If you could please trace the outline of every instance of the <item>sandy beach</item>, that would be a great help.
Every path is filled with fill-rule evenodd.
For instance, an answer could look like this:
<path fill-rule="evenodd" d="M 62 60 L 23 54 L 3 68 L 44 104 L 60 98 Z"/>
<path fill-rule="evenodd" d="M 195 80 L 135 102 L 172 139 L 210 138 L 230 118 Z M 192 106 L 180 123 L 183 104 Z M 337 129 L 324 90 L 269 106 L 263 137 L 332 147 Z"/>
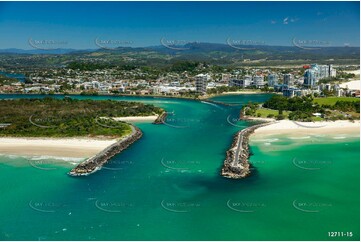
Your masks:
<path fill-rule="evenodd" d="M 347 88 L 351 90 L 360 90 L 360 86 L 361 86 L 360 80 L 354 80 L 352 81 L 340 84 L 340 87 L 343 88 Z"/>
<path fill-rule="evenodd" d="M 354 74 L 356 75 L 354 79 L 354 80 L 340 84 L 340 87 L 343 88 L 347 88 L 351 90 L 360 90 L 360 78 L 359 80 L 360 74 L 360 70 L 355 70 L 353 71 L 346 71 L 344 72 Z"/>
<path fill-rule="evenodd" d="M 38 156 L 42 155 L 64 157 L 83 158 L 87 158 L 95 155 L 110 145 L 116 142 L 116 139 L 105 139 L 73 138 L 61 138 L 57 139 L 53 138 L 0 138 L 0 154 L 13 155 Z M 360 132 L 360 121 L 351 122 L 349 121 L 322 122 L 298 122 L 287 120 L 282 120 L 266 126 L 256 129 L 254 136 L 258 136 L 284 134 L 300 135 L 311 134 L 349 134 L 358 135 Z M 146 117 L 137 117 L 139 121 Z"/>
<path fill-rule="evenodd" d="M 233 92 L 232 91 L 228 92 L 225 92 L 219 95 L 225 95 L 240 94 L 260 94 L 263 92 L 259 91 L 233 91 Z"/>
<path fill-rule="evenodd" d="M 352 71 L 344 71 L 347 73 L 355 74 L 356 75 L 360 75 L 360 70 L 354 70 Z"/>
<path fill-rule="evenodd" d="M 53 138 L 0 138 L 0 154 L 13 155 L 38 156 L 42 155 L 62 157 L 85 158 L 91 157 L 107 147 L 117 141 L 116 139 L 107 140 L 79 138 L 61 138 L 57 139 Z"/>
<path fill-rule="evenodd" d="M 264 135 L 291 134 L 293 135 L 316 134 L 352 134 L 356 135 L 360 133 L 360 121 L 351 122 L 346 120 L 342 120 L 333 122 L 299 122 L 288 120 L 282 120 L 266 126 L 259 128 L 255 130 L 255 135 L 253 136 Z"/>
<path fill-rule="evenodd" d="M 157 119 L 158 115 L 153 115 L 151 116 L 141 116 L 125 117 L 120 117 L 112 118 L 116 121 L 134 122 L 139 121 L 155 121 Z"/>
<path fill-rule="evenodd" d="M 263 121 L 272 122 L 276 120 L 273 118 L 265 118 L 259 117 L 247 116 L 246 119 L 248 120 L 259 121 Z"/>
<path fill-rule="evenodd" d="M 85 138 L 80 137 L 78 138 L 44 138 L 38 137 L 34 138 L 28 137 L 5 137 L 0 139 L 0 154 L 9 155 L 39 156 L 69 157 L 74 158 L 88 158 L 94 156 L 107 147 L 117 142 L 117 139 Z M 158 115 L 151 116 L 125 117 L 112 118 L 117 121 L 133 122 L 140 121 L 155 121 Z"/>
<path fill-rule="evenodd" d="M 241 90 L 243 91 L 235 91 L 225 92 L 218 94 L 208 94 L 198 97 L 202 100 L 205 100 L 211 98 L 219 96 L 233 95 L 242 94 L 261 94 L 265 92 L 257 91 L 245 91 Z"/>

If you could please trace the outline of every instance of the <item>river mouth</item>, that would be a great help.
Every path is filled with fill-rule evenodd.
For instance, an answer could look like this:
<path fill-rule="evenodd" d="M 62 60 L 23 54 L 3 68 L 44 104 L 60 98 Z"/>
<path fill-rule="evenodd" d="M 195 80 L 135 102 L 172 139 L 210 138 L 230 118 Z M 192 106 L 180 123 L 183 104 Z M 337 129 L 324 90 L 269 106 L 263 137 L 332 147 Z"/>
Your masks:
<path fill-rule="evenodd" d="M 151 103 L 175 114 L 166 121 L 175 126 L 187 126 L 182 128 L 144 123 L 135 124 L 143 131 L 143 137 L 126 150 L 112 159 L 107 168 L 79 180 L 66 176 L 69 166 L 61 166 L 51 170 L 36 169 L 27 163 L 19 168 L 0 162 L 2 172 L 0 192 L 4 195 L 0 203 L 0 212 L 6 220 L 0 230 L 0 237 L 9 240 L 35 240 L 39 237 L 50 240 L 85 240 L 92 238 L 99 240 L 273 240 L 279 239 L 300 240 L 328 240 L 327 232 L 335 227 L 354 232 L 355 239 L 359 234 L 358 211 L 359 195 L 358 191 L 359 169 L 359 139 L 339 139 L 334 142 L 305 146 L 306 141 L 294 139 L 278 140 L 274 137 L 251 144 L 252 155 L 250 161 L 254 169 L 253 175 L 243 180 L 232 180 L 223 178 L 219 175 L 226 152 L 232 142 L 233 135 L 241 129 L 249 126 L 249 122 L 234 120 L 241 107 L 235 106 L 215 106 L 191 100 L 107 96 L 89 97 L 74 96 L 80 99 L 84 98 L 140 101 Z M 266 100 L 269 96 L 233 96 L 235 103 Z M 44 97 L 39 95 L 0 95 L 0 98 L 31 98 Z M 281 150 L 271 150 L 273 145 L 283 146 Z M 237 126 L 227 123 L 228 115 Z M 274 233 L 281 227 L 285 229 L 282 234 Z M 301 169 L 300 167 L 321 169 Z M 204 233 L 205 226 L 208 232 Z"/>

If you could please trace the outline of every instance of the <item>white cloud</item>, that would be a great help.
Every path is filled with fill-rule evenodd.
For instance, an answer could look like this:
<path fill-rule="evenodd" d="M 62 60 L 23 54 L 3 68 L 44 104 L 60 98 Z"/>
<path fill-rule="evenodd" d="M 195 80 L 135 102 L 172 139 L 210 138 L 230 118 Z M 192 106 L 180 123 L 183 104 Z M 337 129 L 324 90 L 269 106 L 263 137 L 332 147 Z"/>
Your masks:
<path fill-rule="evenodd" d="M 288 24 L 289 17 L 287 17 L 283 19 L 283 24 Z"/>
<path fill-rule="evenodd" d="M 287 17 L 283 19 L 283 24 L 287 24 L 297 22 L 299 19 L 295 17 L 296 18 L 291 17 Z"/>

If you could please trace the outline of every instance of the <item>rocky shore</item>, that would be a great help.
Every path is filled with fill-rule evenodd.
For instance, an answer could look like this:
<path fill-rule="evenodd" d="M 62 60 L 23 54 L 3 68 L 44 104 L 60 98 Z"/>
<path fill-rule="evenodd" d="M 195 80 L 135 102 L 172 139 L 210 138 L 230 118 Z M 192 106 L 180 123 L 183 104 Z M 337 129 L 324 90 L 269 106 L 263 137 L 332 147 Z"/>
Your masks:
<path fill-rule="evenodd" d="M 212 100 L 208 99 L 204 99 L 206 100 L 202 100 L 201 102 L 206 103 L 215 104 L 225 106 L 237 106 L 240 104 L 236 103 L 228 103 L 217 101 Z"/>
<path fill-rule="evenodd" d="M 243 107 L 240 111 L 240 114 L 239 119 L 242 120 L 248 120 L 248 116 L 245 115 L 245 110 Z"/>
<path fill-rule="evenodd" d="M 249 137 L 256 129 L 271 124 L 269 123 L 256 124 L 258 125 L 251 126 L 236 133 L 233 139 L 233 141 L 230 149 L 227 151 L 225 160 L 221 171 L 221 175 L 226 178 L 239 179 L 244 178 L 250 175 L 250 168 L 249 159 L 250 155 L 249 148 Z"/>
<path fill-rule="evenodd" d="M 84 176 L 89 175 L 101 169 L 101 167 L 109 161 L 113 157 L 117 154 L 126 149 L 133 143 L 142 137 L 143 133 L 140 129 L 132 125 L 130 125 L 132 129 L 132 133 L 123 138 L 117 142 L 109 146 L 105 149 L 96 155 L 79 164 L 68 173 L 71 176 Z"/>
<path fill-rule="evenodd" d="M 163 113 L 159 115 L 157 119 L 152 123 L 154 124 L 164 124 L 165 120 L 167 116 L 167 112 L 164 111 Z"/>

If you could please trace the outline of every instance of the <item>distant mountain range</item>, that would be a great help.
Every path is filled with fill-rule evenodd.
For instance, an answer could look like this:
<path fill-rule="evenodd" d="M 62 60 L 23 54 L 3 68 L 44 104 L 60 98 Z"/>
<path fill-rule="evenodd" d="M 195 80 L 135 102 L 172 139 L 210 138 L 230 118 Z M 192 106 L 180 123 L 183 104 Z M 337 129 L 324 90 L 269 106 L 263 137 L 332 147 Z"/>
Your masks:
<path fill-rule="evenodd" d="M 72 53 L 77 52 L 75 53 L 85 52 L 89 52 L 96 51 L 96 49 L 77 50 L 78 49 L 61 49 L 63 48 L 57 49 L 48 49 L 50 50 L 34 49 L 29 50 L 14 48 L 10 48 L 6 49 L 0 49 L 0 54 L 58 54 L 65 54 Z"/>
<path fill-rule="evenodd" d="M 146 65 L 162 65 L 175 61 L 183 60 L 194 61 L 204 61 L 215 64 L 238 64 L 247 61 L 256 61 L 263 63 L 271 61 L 276 62 L 293 61 L 300 61 L 305 60 L 310 61 L 320 61 L 338 63 L 342 64 L 359 63 L 360 51 L 360 47 L 330 47 L 288 46 L 250 45 L 240 45 L 209 43 L 200 43 L 189 43 L 177 46 L 164 44 L 159 46 L 139 47 L 127 47 L 88 49 L 83 50 L 71 49 L 57 49 L 49 50 L 37 49 L 27 50 L 11 48 L 12 49 L 0 49 L 0 55 L 40 55 L 46 58 L 56 55 L 63 55 L 62 64 L 79 58 L 83 61 L 90 60 L 100 60 L 115 64 L 132 62 L 133 64 Z"/>
<path fill-rule="evenodd" d="M 319 47 L 297 46 L 281 46 L 259 45 L 239 45 L 212 43 L 200 43 L 197 42 L 193 43 L 188 43 L 184 45 L 164 45 L 144 47 L 123 47 L 109 48 L 85 49 L 69 49 L 62 48 L 45 50 L 47 49 L 31 49 L 29 50 L 13 48 L 4 49 L 0 49 L 0 53 L 13 54 L 60 54 L 79 53 L 102 52 L 124 53 L 129 52 L 136 52 L 153 51 L 166 54 L 185 53 L 207 53 L 216 51 L 229 53 L 234 52 L 252 52 L 256 51 L 269 52 L 274 52 L 278 51 L 283 52 L 291 52 L 295 53 L 310 52 L 316 52 L 320 54 L 333 54 L 337 55 L 348 54 L 359 54 L 360 50 L 360 47 Z"/>

